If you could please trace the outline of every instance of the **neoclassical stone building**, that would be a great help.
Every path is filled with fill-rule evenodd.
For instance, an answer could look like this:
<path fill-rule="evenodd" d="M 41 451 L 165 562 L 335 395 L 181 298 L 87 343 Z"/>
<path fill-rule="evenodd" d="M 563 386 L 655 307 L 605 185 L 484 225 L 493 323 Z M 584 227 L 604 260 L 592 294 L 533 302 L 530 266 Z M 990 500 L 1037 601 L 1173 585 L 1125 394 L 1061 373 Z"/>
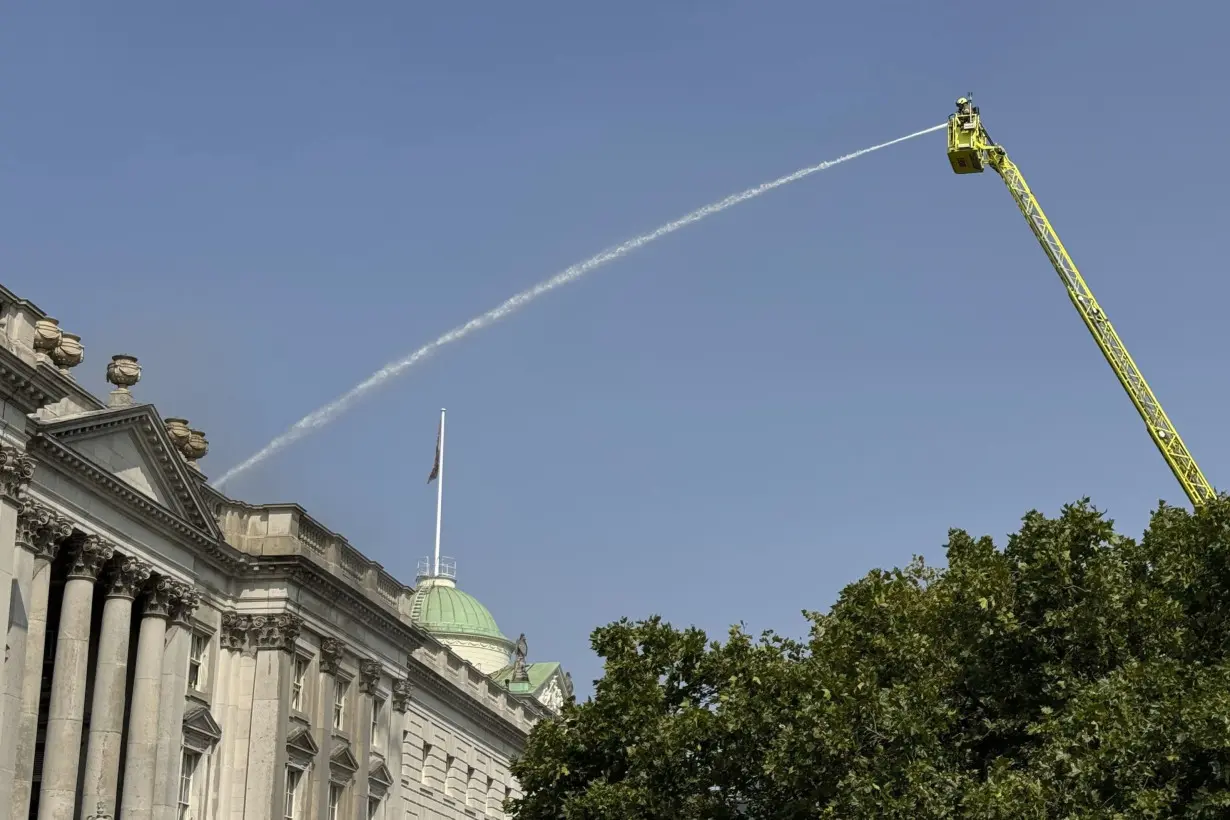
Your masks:
<path fill-rule="evenodd" d="M 71 374 L 83 360 L 82 342 L 31 303 L 0 287 L 0 613 L 9 613 L 0 692 L 0 818 L 156 820 L 407 820 L 411 818 L 500 818 L 504 799 L 519 793 L 507 767 L 533 724 L 572 695 L 571 678 L 555 663 L 528 663 L 524 638 L 510 642 L 483 605 L 457 588 L 451 568 L 405 586 L 295 504 L 257 505 L 224 496 L 208 486 L 197 463 L 209 449 L 203 433 L 133 398 L 141 370 L 133 357 L 114 356 L 106 371 L 114 390 L 103 401 L 81 388 Z"/>

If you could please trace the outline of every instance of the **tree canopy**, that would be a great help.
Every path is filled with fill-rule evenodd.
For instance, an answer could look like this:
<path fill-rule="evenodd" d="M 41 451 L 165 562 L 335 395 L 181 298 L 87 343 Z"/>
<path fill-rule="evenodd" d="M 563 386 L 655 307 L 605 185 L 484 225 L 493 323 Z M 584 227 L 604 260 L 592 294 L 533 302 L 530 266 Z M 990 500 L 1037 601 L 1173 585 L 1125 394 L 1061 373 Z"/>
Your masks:
<path fill-rule="evenodd" d="M 899 570 L 875 570 L 844 589 L 828 613 L 808 612 L 809 636 L 799 640 L 733 628 L 724 641 L 711 641 L 698 628 L 677 629 L 657 618 L 625 620 L 594 630 L 591 646 L 604 661 L 604 674 L 587 702 L 566 705 L 558 718 L 538 723 L 513 768 L 524 794 L 508 806 L 519 820 L 679 820 L 854 818 L 1217 818 L 1230 816 L 1230 504 L 1219 500 L 1194 513 L 1161 504 L 1140 540 L 1124 537 L 1085 499 L 1052 518 L 1031 511 L 1001 550 L 988 538 L 950 530 L 945 568 L 932 568 L 919 559 Z"/>

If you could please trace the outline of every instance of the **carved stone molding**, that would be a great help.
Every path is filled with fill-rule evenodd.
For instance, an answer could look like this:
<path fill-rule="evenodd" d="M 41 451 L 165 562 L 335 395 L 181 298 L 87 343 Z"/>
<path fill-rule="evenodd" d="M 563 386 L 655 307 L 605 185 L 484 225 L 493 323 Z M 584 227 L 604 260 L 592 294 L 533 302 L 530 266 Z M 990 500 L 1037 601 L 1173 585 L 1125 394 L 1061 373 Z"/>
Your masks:
<path fill-rule="evenodd" d="M 342 645 L 338 640 L 326 637 L 321 639 L 320 658 L 320 669 L 322 673 L 333 675 L 337 674 L 342 653 Z"/>
<path fill-rule="evenodd" d="M 412 683 L 407 679 L 397 679 L 393 681 L 392 692 L 392 705 L 397 712 L 404 714 L 407 710 L 413 695 L 414 688 Z"/>
<path fill-rule="evenodd" d="M 164 576 L 156 576 L 147 582 L 145 589 L 146 598 L 143 615 L 147 617 L 154 617 L 169 618 L 173 598 L 180 583 Z"/>
<path fill-rule="evenodd" d="M 70 544 L 68 555 L 69 561 L 67 579 L 84 579 L 92 582 L 96 581 L 103 567 L 114 556 L 114 546 L 96 534 L 88 534 Z"/>
<path fill-rule="evenodd" d="M 288 652 L 294 651 L 295 643 L 302 629 L 304 619 L 289 613 L 279 613 L 272 615 L 255 615 L 251 617 L 252 627 L 250 637 L 256 650 L 278 650 Z"/>
<path fill-rule="evenodd" d="M 34 459 L 24 452 L 13 446 L 5 444 L 0 444 L 0 496 L 14 502 L 20 502 L 23 495 L 34 475 L 36 467 L 36 463 Z"/>
<path fill-rule="evenodd" d="M 221 619 L 221 643 L 223 648 L 233 651 L 242 651 L 245 647 L 247 634 L 252 628 L 252 621 L 251 616 L 233 613 L 223 613 Z"/>
<path fill-rule="evenodd" d="M 175 586 L 170 603 L 170 615 L 173 622 L 180 625 L 187 625 L 201 600 L 201 593 L 190 584 L 183 582 L 175 582 Z"/>
<path fill-rule="evenodd" d="M 376 693 L 383 668 L 378 661 L 365 660 L 360 662 L 360 674 L 359 685 L 361 693 L 370 695 Z"/>
<path fill-rule="evenodd" d="M 72 534 L 72 523 L 49 508 L 27 498 L 19 509 L 16 536 L 18 544 L 34 554 L 36 558 L 50 561 L 55 559 L 60 543 Z"/>
<path fill-rule="evenodd" d="M 132 557 L 122 557 L 110 563 L 103 577 L 105 596 L 134 599 L 152 574 L 152 568 L 147 563 Z"/>

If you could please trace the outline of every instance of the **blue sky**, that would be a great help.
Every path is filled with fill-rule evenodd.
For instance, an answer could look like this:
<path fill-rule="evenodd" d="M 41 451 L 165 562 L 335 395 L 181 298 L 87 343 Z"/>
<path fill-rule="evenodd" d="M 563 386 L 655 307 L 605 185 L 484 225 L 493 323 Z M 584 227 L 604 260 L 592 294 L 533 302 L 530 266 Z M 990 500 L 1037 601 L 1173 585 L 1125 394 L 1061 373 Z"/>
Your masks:
<path fill-rule="evenodd" d="M 192 5 L 134 1 L 13 3 L 0 30 L 0 207 L 7 285 L 54 314 L 87 345 L 79 379 L 101 393 L 108 356 L 131 352 L 146 366 L 137 395 L 210 434 L 206 471 L 216 476 L 388 361 L 592 253 L 751 184 L 943 121 L 957 96 L 974 90 L 991 133 L 1010 150 L 1211 481 L 1230 482 L 1221 326 L 1230 292 L 1221 243 L 1230 173 L 1214 152 L 1230 125 L 1220 44 L 1230 13 L 1219 3 L 1041 2 L 1025 6 L 956 3 L 675 2 L 472 4 L 228 2 Z M 952 175 L 939 133 L 827 171 L 666 238 L 442 352 L 336 422 L 226 488 L 251 502 L 294 500 L 407 581 L 432 542 L 435 497 L 427 484 L 439 406 L 450 408 L 444 551 L 459 558 L 461 586 L 485 601 L 510 637 L 526 631 L 534 660 L 562 659 L 582 686 L 600 672 L 586 639 L 597 624 L 654 613 L 721 633 L 732 621 L 799 634 L 802 608 L 823 608 L 870 567 L 902 564 L 917 552 L 939 562 L 949 526 L 1003 537 L 1032 506 L 1051 512 L 1086 493 L 1135 534 L 1158 499 L 1185 501 L 998 179 Z"/>

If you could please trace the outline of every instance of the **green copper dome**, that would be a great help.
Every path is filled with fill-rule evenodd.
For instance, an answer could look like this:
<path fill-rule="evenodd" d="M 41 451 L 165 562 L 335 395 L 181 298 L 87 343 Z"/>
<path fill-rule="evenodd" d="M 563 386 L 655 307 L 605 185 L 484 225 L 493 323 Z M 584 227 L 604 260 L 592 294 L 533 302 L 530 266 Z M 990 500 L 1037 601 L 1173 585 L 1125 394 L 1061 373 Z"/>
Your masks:
<path fill-rule="evenodd" d="M 472 636 L 489 639 L 497 643 L 511 646 L 511 642 L 503 634 L 488 609 L 472 596 L 456 587 L 452 579 L 438 577 L 434 578 L 421 578 L 411 601 L 411 617 L 414 623 L 430 633 L 445 636 Z"/>

